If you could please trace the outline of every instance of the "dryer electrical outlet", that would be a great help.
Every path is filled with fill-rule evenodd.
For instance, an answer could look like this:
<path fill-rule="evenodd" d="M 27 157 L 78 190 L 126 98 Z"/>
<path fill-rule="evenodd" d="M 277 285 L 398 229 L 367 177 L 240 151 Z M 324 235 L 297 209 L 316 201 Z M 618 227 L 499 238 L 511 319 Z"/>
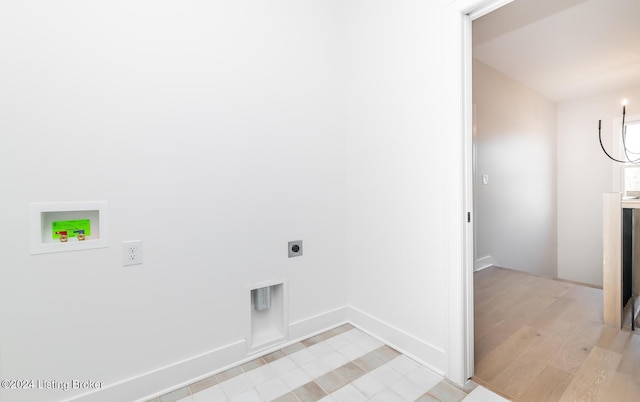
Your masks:
<path fill-rule="evenodd" d="M 123 260 L 122 262 L 123 266 L 137 265 L 143 263 L 143 245 L 141 240 L 135 240 L 131 241 L 124 241 L 122 244 L 123 248 L 122 252 Z"/>
<path fill-rule="evenodd" d="M 298 240 L 296 241 L 292 241 L 288 242 L 288 256 L 289 258 L 293 257 L 302 256 L 303 252 L 302 245 L 302 240 Z"/>

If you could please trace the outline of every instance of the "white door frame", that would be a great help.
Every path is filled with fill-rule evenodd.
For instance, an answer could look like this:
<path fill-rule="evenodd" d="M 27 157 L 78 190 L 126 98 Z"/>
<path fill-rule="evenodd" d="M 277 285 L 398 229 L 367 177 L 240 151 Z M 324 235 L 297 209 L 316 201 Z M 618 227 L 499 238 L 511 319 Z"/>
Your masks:
<path fill-rule="evenodd" d="M 444 125 L 447 136 L 447 144 L 451 154 L 448 165 L 451 179 L 448 195 L 450 206 L 448 217 L 452 225 L 449 237 L 449 368 L 446 377 L 462 386 L 474 373 L 474 348 L 473 277 L 474 263 L 473 206 L 472 97 L 472 21 L 514 0 L 450 0 L 445 8 L 443 19 L 443 59 L 447 89 L 443 95 L 446 121 Z M 467 220 L 469 213 L 472 219 Z"/>

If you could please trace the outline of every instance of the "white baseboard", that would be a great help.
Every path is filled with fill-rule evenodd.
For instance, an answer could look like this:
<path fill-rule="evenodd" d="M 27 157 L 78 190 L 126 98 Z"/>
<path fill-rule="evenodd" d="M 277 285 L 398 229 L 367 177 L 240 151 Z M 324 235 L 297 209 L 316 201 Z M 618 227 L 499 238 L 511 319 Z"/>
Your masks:
<path fill-rule="evenodd" d="M 294 340 L 301 340 L 333 328 L 348 322 L 349 316 L 349 308 L 347 305 L 325 312 L 291 323 L 288 328 L 289 334 L 289 339 Z"/>
<path fill-rule="evenodd" d="M 235 366 L 236 362 L 246 355 L 246 342 L 244 339 L 199 355 L 126 379 L 110 384 L 99 390 L 68 399 L 62 402 L 101 402 L 124 401 L 146 401 L 152 398 L 182 387 L 204 378 L 216 372 L 221 368 Z"/>
<path fill-rule="evenodd" d="M 477 271 L 496 265 L 496 263 L 495 259 L 491 256 L 487 256 L 479 258 L 475 261 L 474 268 L 474 272 Z"/>
<path fill-rule="evenodd" d="M 447 356 L 445 350 L 422 340 L 398 328 L 352 306 L 349 306 L 349 316 L 351 324 L 366 333 L 378 339 L 384 343 L 394 348 L 440 375 L 444 377 L 447 364 Z"/>
<path fill-rule="evenodd" d="M 444 377 L 447 360 L 445 351 L 367 313 L 352 306 L 343 306 L 291 323 L 288 327 L 289 340 L 257 353 L 251 354 L 247 347 L 247 341 L 243 339 L 210 351 L 106 386 L 96 391 L 69 398 L 62 402 L 99 402 L 126 401 L 144 402 L 188 385 L 230 368 L 318 334 L 348 322 L 361 330 L 394 348 Z"/>
<path fill-rule="evenodd" d="M 348 307 L 344 306 L 291 323 L 288 327 L 289 340 L 264 350 L 254 353 L 248 350 L 246 339 L 239 340 L 230 344 L 202 354 L 111 384 L 93 392 L 84 394 L 67 399 L 62 402 L 98 402 L 129 401 L 144 402 L 188 385 L 243 363 L 300 341 L 348 322 Z"/>

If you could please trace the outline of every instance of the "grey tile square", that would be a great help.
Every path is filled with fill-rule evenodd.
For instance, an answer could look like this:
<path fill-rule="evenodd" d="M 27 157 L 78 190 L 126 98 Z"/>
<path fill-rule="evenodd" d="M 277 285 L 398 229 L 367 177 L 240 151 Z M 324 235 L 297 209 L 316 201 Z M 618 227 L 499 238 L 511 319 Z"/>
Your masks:
<path fill-rule="evenodd" d="M 323 341 L 329 339 L 334 336 L 337 335 L 331 331 L 327 331 L 317 335 L 318 338 Z"/>
<path fill-rule="evenodd" d="M 263 356 L 263 358 L 267 363 L 271 363 L 281 358 L 286 356 L 286 355 L 282 350 L 278 350 L 267 355 Z"/>
<path fill-rule="evenodd" d="M 344 324 L 331 330 L 335 335 L 337 335 L 348 331 L 354 328 L 352 325 L 348 324 Z"/>
<path fill-rule="evenodd" d="M 300 342 L 306 347 L 309 347 L 314 345 L 318 343 L 323 341 L 323 339 L 317 336 L 313 336 L 315 337 L 308 338 Z"/>
<path fill-rule="evenodd" d="M 362 369 L 366 372 L 372 371 L 384 364 L 385 362 L 376 357 L 373 351 L 369 353 L 364 355 L 354 360 L 353 359 L 353 363 Z"/>
<path fill-rule="evenodd" d="M 188 387 L 184 387 L 177 390 L 173 391 L 158 398 L 159 402 L 174 402 L 186 397 L 190 396 L 190 393 Z"/>
<path fill-rule="evenodd" d="M 288 393 L 286 394 L 281 396 L 274 400 L 273 402 L 299 402 L 298 398 L 292 393 Z"/>
<path fill-rule="evenodd" d="M 443 381 L 446 381 L 452 385 L 456 386 L 458 388 L 463 390 L 467 394 L 473 391 L 478 385 L 478 384 L 472 381 L 468 381 L 465 385 L 461 386 L 463 387 L 459 387 L 446 379 Z"/>
<path fill-rule="evenodd" d="M 242 365 L 241 366 L 245 373 L 246 372 L 247 372 L 262 366 L 266 364 L 265 360 L 263 358 L 260 358 L 253 360 L 246 363 Z"/>
<path fill-rule="evenodd" d="M 294 390 L 293 392 L 300 401 L 305 401 L 314 402 L 324 398 L 327 394 L 319 385 L 312 381 Z"/>
<path fill-rule="evenodd" d="M 434 396 L 443 402 L 459 402 L 463 400 L 467 395 L 466 393 L 445 381 L 442 381 L 429 390 L 428 393 Z"/>
<path fill-rule="evenodd" d="M 301 342 L 298 342 L 282 349 L 282 350 L 286 355 L 290 355 L 298 351 L 302 350 L 306 348 Z"/>
<path fill-rule="evenodd" d="M 440 400 L 433 396 L 428 393 L 425 393 L 425 394 L 418 398 L 415 402 L 441 402 Z"/>
<path fill-rule="evenodd" d="M 193 394 L 210 387 L 218 384 L 218 380 L 215 376 L 211 376 L 211 377 L 201 380 L 189 386 L 190 392 Z"/>
<path fill-rule="evenodd" d="M 348 384 L 348 383 L 344 378 L 334 371 L 332 371 L 320 377 L 315 380 L 318 385 L 325 390 L 329 394 Z"/>
<path fill-rule="evenodd" d="M 227 398 L 220 384 L 210 387 L 205 389 L 197 393 L 193 394 L 191 398 L 187 398 L 187 400 L 181 401 L 178 402 L 227 402 Z"/>
<path fill-rule="evenodd" d="M 386 345 L 385 345 L 378 348 L 371 352 L 372 355 L 379 359 L 384 363 L 385 363 L 401 355 L 401 353 L 394 349 Z"/>
<path fill-rule="evenodd" d="M 347 382 L 351 382 L 355 380 L 366 373 L 363 370 L 351 362 L 349 362 L 338 368 L 334 371 L 344 378 Z"/>
<path fill-rule="evenodd" d="M 243 374 L 244 372 L 240 366 L 239 366 L 232 368 L 216 375 L 216 379 L 217 379 L 219 383 L 226 381 L 238 376 L 239 375 Z"/>

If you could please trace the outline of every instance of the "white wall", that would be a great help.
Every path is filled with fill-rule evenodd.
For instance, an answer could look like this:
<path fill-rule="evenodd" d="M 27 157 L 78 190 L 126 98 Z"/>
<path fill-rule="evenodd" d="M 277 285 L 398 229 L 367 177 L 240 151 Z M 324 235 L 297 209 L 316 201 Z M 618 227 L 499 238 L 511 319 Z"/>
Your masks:
<path fill-rule="evenodd" d="M 476 107 L 476 174 L 474 186 L 476 214 L 476 258 L 492 260 L 496 265 L 549 277 L 557 277 L 556 214 L 556 105 L 530 89 L 479 61 L 473 60 L 473 101 Z M 482 184 L 482 177 L 485 173 L 490 178 L 487 185 Z"/>
<path fill-rule="evenodd" d="M 447 372 L 448 324 L 447 318 L 448 234 L 455 229 L 448 220 L 447 192 L 451 173 L 445 169 L 448 153 L 446 136 L 456 134 L 445 132 L 442 122 L 444 87 L 443 82 L 442 43 L 447 40 L 441 37 L 441 9 L 435 2 L 413 1 L 352 0 L 347 2 L 346 16 L 347 42 L 346 108 L 348 184 L 349 303 L 353 309 L 353 321 L 377 332 L 438 370 Z"/>
<path fill-rule="evenodd" d="M 291 325 L 346 305 L 347 293 L 343 6 L 343 1 L 246 0 L 206 2 L 130 1 L 91 2 L 71 0 L 3 2 L 0 7 L 0 176 L 2 187 L 0 206 L 2 265 L 0 269 L 0 378 L 69 381 L 73 379 L 101 381 L 107 386 L 243 340 L 249 332 L 248 284 L 271 279 L 288 278 Z M 29 256 L 29 202 L 105 200 L 109 203 L 110 239 L 107 249 Z M 1 401 L 49 401 L 76 396 L 80 391 L 0 391 Z M 121 241 L 134 239 L 144 240 L 144 265 L 121 267 Z M 286 242 L 304 239 L 304 257 L 287 259 Z M 189 378 L 171 375 L 162 383 L 168 387 Z M 311 321 L 306 331 L 318 329 Z M 231 354 L 236 361 L 246 355 Z"/>
<path fill-rule="evenodd" d="M 3 316 L 0 338 L 0 378 L 90 379 L 119 387 L 127 398 L 102 397 L 95 400 L 124 400 L 145 391 L 144 383 L 127 380 L 155 369 L 154 385 L 169 387 L 220 368 L 219 362 L 242 359 L 249 327 L 246 284 L 277 278 L 289 279 L 290 332 L 300 336 L 336 322 L 348 305 L 349 319 L 447 375 L 453 372 L 461 382 L 462 331 L 450 330 L 462 324 L 463 215 L 462 155 L 458 116 L 460 101 L 460 13 L 443 2 L 374 0 L 312 1 L 295 0 L 173 3 L 174 2 L 4 2 L 0 8 L 0 97 L 2 144 L 0 148 L 1 220 L 10 229 L 1 232 L 0 306 Z M 29 257 L 28 214 L 29 201 L 108 200 L 110 211 L 110 248 Z M 120 243 L 132 239 L 144 240 L 144 266 L 121 268 Z M 57 392 L 4 393 L 0 397 L 18 402 L 58 400 Z M 285 242 L 301 238 L 305 241 L 303 258 L 285 259 Z M 209 355 L 222 356 L 205 365 Z"/>
<path fill-rule="evenodd" d="M 602 192 L 621 191 L 618 181 L 619 165 L 611 162 L 601 150 L 598 140 L 598 120 L 602 120 L 603 139 L 608 150 L 611 150 L 611 139 L 613 120 L 621 118 L 621 100 L 627 98 L 630 102 L 627 108 L 627 115 L 640 115 L 640 88 L 630 88 L 629 90 L 612 92 L 586 98 L 559 103 L 558 108 L 558 275 L 561 278 L 602 286 Z"/>

